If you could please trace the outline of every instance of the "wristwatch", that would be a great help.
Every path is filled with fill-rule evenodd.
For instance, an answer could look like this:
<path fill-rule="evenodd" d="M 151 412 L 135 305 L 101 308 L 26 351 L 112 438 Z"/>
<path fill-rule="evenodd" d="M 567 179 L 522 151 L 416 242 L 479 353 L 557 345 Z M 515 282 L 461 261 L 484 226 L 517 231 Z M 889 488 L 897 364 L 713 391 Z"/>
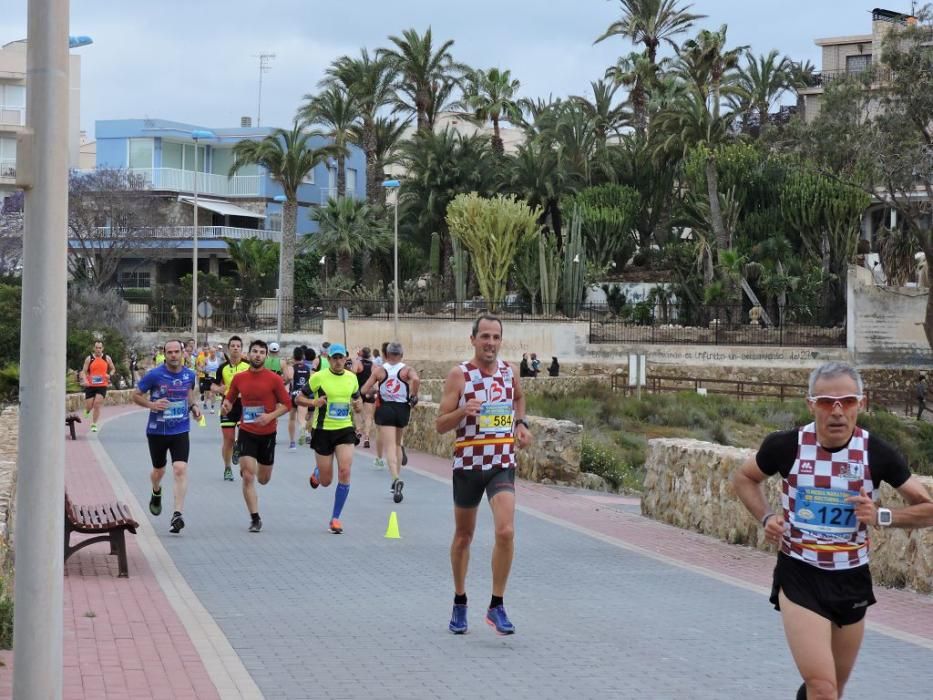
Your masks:
<path fill-rule="evenodd" d="M 529 424 L 525 418 L 518 418 L 513 422 L 517 425 L 523 425 L 526 429 L 530 429 L 530 428 Z"/>
<path fill-rule="evenodd" d="M 893 515 L 891 510 L 886 508 L 878 508 L 877 517 L 877 525 L 880 527 L 888 527 L 892 525 L 893 521 Z"/>

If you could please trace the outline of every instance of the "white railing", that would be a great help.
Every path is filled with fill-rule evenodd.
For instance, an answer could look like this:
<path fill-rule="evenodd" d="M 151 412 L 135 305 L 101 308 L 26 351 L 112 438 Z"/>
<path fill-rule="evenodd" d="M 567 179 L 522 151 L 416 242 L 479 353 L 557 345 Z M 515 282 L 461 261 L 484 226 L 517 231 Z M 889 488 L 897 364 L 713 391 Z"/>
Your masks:
<path fill-rule="evenodd" d="M 219 239 L 229 238 L 235 240 L 256 239 L 280 242 L 282 234 L 278 231 L 220 226 L 198 226 L 198 240 Z M 170 239 L 189 240 L 193 238 L 194 232 L 194 226 L 166 226 L 132 231 L 133 238 Z M 97 229 L 101 236 L 107 237 L 111 236 L 120 237 L 124 233 L 119 229 L 114 230 L 108 227 L 101 227 Z"/>
<path fill-rule="evenodd" d="M 197 179 L 198 193 L 231 197 L 259 196 L 260 191 L 260 176 L 256 175 L 249 176 L 237 175 L 232 177 L 208 173 L 199 173 Z M 159 189 L 182 192 L 193 192 L 195 184 L 195 173 L 191 171 L 171 168 L 131 169 L 128 171 L 137 176 L 141 176 L 154 189 Z"/>
<path fill-rule="evenodd" d="M 0 124 L 18 126 L 25 126 L 25 109 L 0 106 Z"/>
<path fill-rule="evenodd" d="M 321 204 L 326 206 L 328 199 L 338 199 L 338 188 L 321 188 Z M 345 197 L 348 198 L 355 198 L 355 189 L 347 187 Z"/>
<path fill-rule="evenodd" d="M 0 160 L 0 178 L 16 178 L 16 160 Z"/>

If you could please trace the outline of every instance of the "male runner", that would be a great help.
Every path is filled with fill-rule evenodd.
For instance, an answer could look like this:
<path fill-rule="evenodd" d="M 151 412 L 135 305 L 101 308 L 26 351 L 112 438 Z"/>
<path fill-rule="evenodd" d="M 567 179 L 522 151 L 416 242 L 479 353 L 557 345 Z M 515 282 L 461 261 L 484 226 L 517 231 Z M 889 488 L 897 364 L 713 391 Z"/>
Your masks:
<path fill-rule="evenodd" d="M 228 413 L 223 409 L 219 419 L 223 437 L 221 453 L 224 464 L 224 481 L 234 481 L 231 464 L 238 464 L 239 454 L 236 450 L 235 438 L 237 425 L 241 417 L 241 405 L 239 401 L 233 401 Z M 227 347 L 227 360 L 218 367 L 211 389 L 223 395 L 227 393 L 235 375 L 249 370 L 250 364 L 242 359 L 242 339 L 235 335 L 229 339 Z"/>
<path fill-rule="evenodd" d="M 358 434 L 362 439 L 364 448 L 370 448 L 370 434 L 372 429 L 375 406 L 375 397 L 369 397 L 362 391 L 362 409 L 357 419 Z M 371 348 L 364 347 L 359 350 L 356 361 L 353 365 L 352 369 L 357 375 L 358 382 L 361 387 L 367 383 L 371 375 L 374 366 L 371 356 Z"/>
<path fill-rule="evenodd" d="M 357 375 L 345 368 L 346 347 L 336 343 L 329 346 L 330 366 L 312 374 L 308 384 L 302 388 L 297 400 L 300 404 L 316 408 L 316 421 L 310 446 L 316 452 L 316 465 L 309 479 L 310 486 L 315 489 L 320 485 L 329 486 L 333 478 L 333 462 L 336 453 L 338 468 L 338 484 L 336 488 L 332 516 L 329 522 L 330 532 L 341 535 L 343 529 L 340 517 L 348 496 L 354 448 L 358 442 L 350 410 L 359 411 L 361 406 Z"/>
<path fill-rule="evenodd" d="M 514 551 L 515 473 L 514 447 L 522 448 L 530 444 L 532 437 L 525 419 L 525 402 L 520 382 L 509 364 L 497 358 L 502 342 L 502 323 L 497 317 L 483 314 L 474 321 L 470 340 L 474 350 L 473 358 L 451 369 L 446 378 L 435 427 L 440 434 L 456 429 L 452 482 L 454 503 L 455 529 L 450 555 L 455 589 L 454 605 L 448 629 L 456 635 L 467 632 L 467 600 L 465 585 L 471 543 L 475 529 L 478 507 L 485 492 L 492 511 L 495 528 L 495 541 L 492 558 L 492 595 L 485 621 L 501 635 L 513 634 L 515 630 L 505 611 L 503 599 Z"/>
<path fill-rule="evenodd" d="M 917 478 L 912 476 L 903 457 L 892 446 L 857 426 L 858 413 L 865 406 L 862 377 L 848 364 L 832 362 L 820 366 L 810 374 L 807 407 L 815 420 L 802 428 L 774 433 L 764 440 L 756 455 L 750 458 L 734 473 L 732 481 L 739 498 L 764 529 L 767 540 L 780 545 L 770 601 L 781 614 L 790 650 L 804 683 L 797 692 L 797 699 L 839 699 L 852 670 L 864 635 L 866 608 L 875 603 L 869 566 L 869 526 L 912 528 L 933 524 L 933 501 Z M 771 511 L 764 494 L 763 481 L 779 472 L 782 479 L 782 510 L 778 513 Z M 890 511 L 876 505 L 882 480 L 895 488 L 910 506 Z"/>
<path fill-rule="evenodd" d="M 314 352 L 311 348 L 311 360 L 306 359 L 306 349 L 303 345 L 293 349 L 293 364 L 287 368 L 289 389 L 292 405 L 289 415 L 288 429 L 290 442 L 289 450 L 296 450 L 296 423 L 299 434 L 298 444 L 304 444 L 307 407 L 296 402 L 297 395 L 308 382 L 313 371 L 311 363 L 314 358 Z"/>
<path fill-rule="evenodd" d="M 268 344 L 268 355 L 265 361 L 265 368 L 268 369 L 281 377 L 283 374 L 283 370 L 281 358 L 279 354 L 280 348 L 278 343 L 273 341 Z"/>
<path fill-rule="evenodd" d="M 258 533 L 262 528 L 255 482 L 265 485 L 271 478 L 274 461 L 277 419 L 289 411 L 291 404 L 288 394 L 280 377 L 264 367 L 267 351 L 266 342 L 254 339 L 249 346 L 249 371 L 234 375 L 223 403 L 223 412 L 228 416 L 238 398 L 243 405 L 238 439 L 243 496 L 251 517 L 249 532 Z"/>
<path fill-rule="evenodd" d="M 417 402 L 420 379 L 414 369 L 405 365 L 402 361 L 403 351 L 402 345 L 397 342 L 390 342 L 387 346 L 384 366 L 373 366 L 370 379 L 364 385 L 361 390 L 364 400 L 374 386 L 378 385 L 378 406 L 375 412 L 375 420 L 379 433 L 379 441 L 387 455 L 389 469 L 392 480 L 390 489 L 395 503 L 402 502 L 404 482 L 400 478 L 401 447 L 404 431 L 410 421 L 410 410 Z"/>
<path fill-rule="evenodd" d="M 101 407 L 104 401 L 112 377 L 116 370 L 112 359 L 109 355 L 105 355 L 103 342 L 99 340 L 93 344 L 93 353 L 86 358 L 83 365 L 81 383 L 84 388 L 85 398 L 85 416 L 92 414 L 91 432 L 97 432 Z"/>
<path fill-rule="evenodd" d="M 183 347 L 180 340 L 172 340 L 165 343 L 165 362 L 151 370 L 140 380 L 132 395 L 134 403 L 151 410 L 147 426 L 147 439 L 153 467 L 150 476 L 152 487 L 149 509 L 155 517 L 162 513 L 162 494 L 161 483 L 165 473 L 167 452 L 171 454 L 173 469 L 174 512 L 171 521 L 170 532 L 178 534 L 185 525 L 182 513 L 187 489 L 187 466 L 189 455 L 189 409 L 197 420 L 202 415 L 197 403 L 195 371 L 183 365 Z"/>
<path fill-rule="evenodd" d="M 202 406 L 202 410 L 207 410 L 207 403 L 210 402 L 210 412 L 212 415 L 215 411 L 215 394 L 213 390 L 213 383 L 222 362 L 222 359 L 213 346 L 206 345 L 203 352 L 203 355 L 199 355 L 199 363 L 202 375 L 200 381 L 200 387 Z"/>

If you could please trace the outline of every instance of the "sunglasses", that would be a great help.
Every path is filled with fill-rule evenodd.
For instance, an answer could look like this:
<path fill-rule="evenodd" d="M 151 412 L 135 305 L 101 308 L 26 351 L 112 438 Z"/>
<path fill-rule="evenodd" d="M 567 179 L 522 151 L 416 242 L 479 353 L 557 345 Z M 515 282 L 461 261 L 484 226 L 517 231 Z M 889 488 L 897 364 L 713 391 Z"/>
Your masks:
<path fill-rule="evenodd" d="M 819 409 L 828 410 L 833 410 L 838 403 L 842 409 L 851 409 L 857 407 L 860 403 L 863 397 L 862 395 L 855 395 L 833 396 L 819 395 L 821 396 L 811 396 L 807 399 Z"/>

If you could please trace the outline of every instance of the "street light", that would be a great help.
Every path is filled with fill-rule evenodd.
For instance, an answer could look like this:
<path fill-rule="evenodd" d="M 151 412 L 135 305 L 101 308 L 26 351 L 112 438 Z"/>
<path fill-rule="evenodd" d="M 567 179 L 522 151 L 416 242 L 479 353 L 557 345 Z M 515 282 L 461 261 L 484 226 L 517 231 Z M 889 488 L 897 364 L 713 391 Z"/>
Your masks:
<path fill-rule="evenodd" d="M 194 154 L 195 158 L 194 169 L 193 204 L 194 210 L 192 263 L 193 267 L 192 290 L 192 336 L 197 347 L 198 337 L 198 313 L 197 309 L 198 301 L 198 215 L 199 211 L 198 196 L 198 180 L 199 176 L 198 165 L 198 142 L 202 139 L 215 139 L 214 133 L 208 130 L 195 129 L 189 133 L 194 141 Z"/>
<path fill-rule="evenodd" d="M 397 342 L 399 338 L 398 321 L 399 291 L 398 258 L 398 218 L 399 196 L 400 180 L 385 180 L 382 184 L 384 188 L 395 190 L 395 198 L 394 205 L 395 209 L 394 232 L 393 259 L 394 311 L 394 337 Z"/>
<path fill-rule="evenodd" d="M 69 36 L 69 49 L 77 48 L 89 45 L 93 43 L 93 39 L 91 37 L 84 35 L 77 36 Z"/>
<path fill-rule="evenodd" d="M 282 241 L 284 222 L 284 215 L 282 216 L 280 228 L 280 237 L 278 254 L 278 274 L 277 299 L 277 319 L 276 342 L 281 344 L 282 320 Z M 287 201 L 286 195 L 277 195 L 273 197 L 273 201 L 283 204 Z"/>

